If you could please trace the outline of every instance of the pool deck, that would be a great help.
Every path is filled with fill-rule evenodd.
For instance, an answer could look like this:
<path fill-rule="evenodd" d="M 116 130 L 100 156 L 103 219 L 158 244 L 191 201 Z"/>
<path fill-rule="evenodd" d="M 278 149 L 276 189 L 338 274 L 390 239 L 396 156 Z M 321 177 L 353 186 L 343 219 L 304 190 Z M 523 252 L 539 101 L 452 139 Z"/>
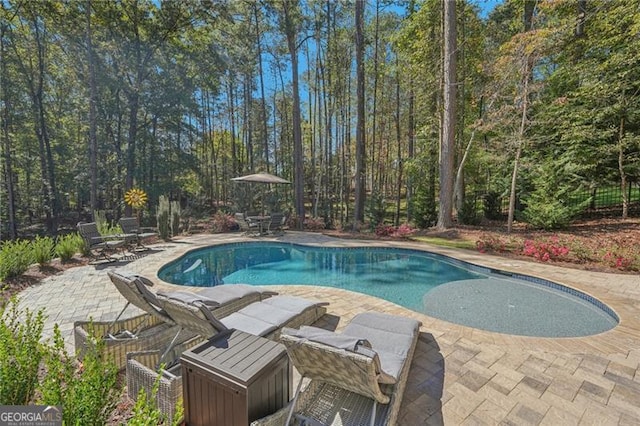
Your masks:
<path fill-rule="evenodd" d="M 419 320 L 423 323 L 399 417 L 399 425 L 543 425 L 640 425 L 640 275 L 609 274 L 571 269 L 551 265 L 504 258 L 463 250 L 449 249 L 408 242 L 342 240 L 313 233 L 287 232 L 284 236 L 258 239 L 342 247 L 371 246 L 413 248 L 427 250 L 488 267 L 540 277 L 572 287 L 594 296 L 612 308 L 620 318 L 620 324 L 612 330 L 595 336 L 575 338 L 539 338 L 508 335 L 479 330 L 442 321 L 373 297 L 338 289 L 307 286 L 273 286 L 280 292 L 329 301 L 328 313 L 317 325 L 340 330 L 356 313 L 372 310 L 407 316 Z M 156 274 L 163 264 L 192 249 L 213 244 L 242 241 L 257 241 L 237 234 L 199 234 L 154 245 L 152 250 L 125 261 L 102 265 L 91 265 L 70 269 L 21 292 L 21 305 L 36 309 L 44 307 L 48 316 L 44 332 L 50 336 L 54 323 L 58 323 L 69 349 L 73 350 L 73 321 L 91 318 L 103 321 L 113 319 L 124 305 L 125 300 L 115 289 L 106 274 L 109 269 L 121 268 L 143 274 L 158 283 L 156 290 L 176 287 L 159 281 Z M 129 308 L 128 315 L 136 314 L 136 308 Z"/>

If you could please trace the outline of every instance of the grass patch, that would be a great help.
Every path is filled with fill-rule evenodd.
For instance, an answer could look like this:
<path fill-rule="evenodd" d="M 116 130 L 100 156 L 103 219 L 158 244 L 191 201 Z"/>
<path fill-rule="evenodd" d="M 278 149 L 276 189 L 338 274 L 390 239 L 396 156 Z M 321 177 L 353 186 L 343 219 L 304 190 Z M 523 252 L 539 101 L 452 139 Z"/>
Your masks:
<path fill-rule="evenodd" d="M 476 245 L 475 241 L 463 240 L 453 240 L 444 238 L 436 237 L 429 237 L 422 236 L 418 237 L 412 237 L 412 240 L 426 243 L 434 245 L 452 248 L 476 250 Z"/>

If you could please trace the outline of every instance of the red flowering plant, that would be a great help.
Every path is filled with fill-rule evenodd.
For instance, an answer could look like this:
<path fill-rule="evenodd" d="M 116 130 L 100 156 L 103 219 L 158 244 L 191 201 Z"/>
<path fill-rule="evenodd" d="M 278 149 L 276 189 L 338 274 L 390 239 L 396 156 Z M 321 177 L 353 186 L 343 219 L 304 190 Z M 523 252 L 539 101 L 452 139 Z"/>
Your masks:
<path fill-rule="evenodd" d="M 405 223 L 406 224 L 402 224 L 393 230 L 391 234 L 392 237 L 407 239 L 412 235 L 414 234 L 416 230 L 409 225 Z"/>
<path fill-rule="evenodd" d="M 544 262 L 551 260 L 567 260 L 570 251 L 568 246 L 563 242 L 559 240 L 558 236 L 554 236 L 547 239 L 537 240 L 530 240 L 528 239 L 524 241 L 524 245 L 522 249 L 521 254 L 525 256 L 532 257 Z"/>

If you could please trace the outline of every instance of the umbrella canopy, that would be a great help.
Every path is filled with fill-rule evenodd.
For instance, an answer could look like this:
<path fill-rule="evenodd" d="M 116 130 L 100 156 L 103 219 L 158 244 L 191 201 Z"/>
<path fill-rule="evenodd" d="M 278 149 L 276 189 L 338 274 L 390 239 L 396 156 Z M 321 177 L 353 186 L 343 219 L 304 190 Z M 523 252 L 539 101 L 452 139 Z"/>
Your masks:
<path fill-rule="evenodd" d="M 291 184 L 288 180 L 282 178 L 268 173 L 258 173 L 256 174 L 252 174 L 244 176 L 233 178 L 230 180 L 241 182 L 257 182 L 262 183 L 285 184 Z"/>

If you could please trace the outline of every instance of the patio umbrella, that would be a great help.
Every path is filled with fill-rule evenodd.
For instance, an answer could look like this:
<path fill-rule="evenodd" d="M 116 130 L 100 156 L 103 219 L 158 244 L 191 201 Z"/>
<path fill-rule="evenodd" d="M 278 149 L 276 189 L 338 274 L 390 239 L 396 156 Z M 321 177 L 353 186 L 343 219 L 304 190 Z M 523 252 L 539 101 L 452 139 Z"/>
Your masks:
<path fill-rule="evenodd" d="M 234 178 L 230 179 L 234 181 L 245 182 L 252 182 L 282 184 L 290 184 L 291 182 L 278 176 L 267 173 L 255 173 L 257 174 L 252 174 L 244 176 Z"/>
<path fill-rule="evenodd" d="M 237 182 L 247 182 L 251 183 L 253 182 L 257 183 L 272 184 L 290 184 L 291 182 L 285 179 L 275 175 L 267 173 L 257 173 L 234 178 L 230 179 Z M 261 191 L 262 204 L 262 208 L 264 211 L 264 191 Z"/>

